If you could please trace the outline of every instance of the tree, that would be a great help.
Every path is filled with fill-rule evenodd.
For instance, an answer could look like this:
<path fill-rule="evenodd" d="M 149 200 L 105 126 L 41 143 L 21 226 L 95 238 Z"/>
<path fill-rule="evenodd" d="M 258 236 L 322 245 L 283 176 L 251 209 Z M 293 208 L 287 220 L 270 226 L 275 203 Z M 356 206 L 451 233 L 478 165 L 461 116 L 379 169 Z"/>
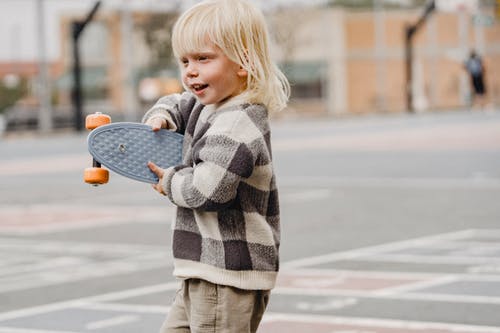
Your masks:
<path fill-rule="evenodd" d="M 11 106 L 15 104 L 18 100 L 25 96 L 28 90 L 27 83 L 26 79 L 21 79 L 14 84 L 8 83 L 5 79 L 0 81 L 0 114 L 2 113 Z"/>

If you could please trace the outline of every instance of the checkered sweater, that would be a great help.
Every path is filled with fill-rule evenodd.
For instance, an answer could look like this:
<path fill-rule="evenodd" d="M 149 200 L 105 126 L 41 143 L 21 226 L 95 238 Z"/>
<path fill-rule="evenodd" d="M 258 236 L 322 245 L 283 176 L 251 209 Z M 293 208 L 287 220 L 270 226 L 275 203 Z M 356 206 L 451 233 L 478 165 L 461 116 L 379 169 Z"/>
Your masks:
<path fill-rule="evenodd" d="M 177 207 L 176 217 L 173 226 L 174 275 L 181 278 L 200 278 L 216 284 L 227 285 L 243 289 L 270 289 L 274 287 L 279 265 L 279 256 L 278 252 L 280 240 L 279 211 L 278 197 L 271 157 L 270 134 L 267 109 L 263 105 L 245 103 L 242 99 L 237 97 L 216 109 L 213 105 L 203 106 L 189 93 L 164 96 L 144 115 L 143 122 L 154 117 L 161 117 L 167 120 L 168 128 L 184 135 L 183 154 L 183 165 L 166 169 L 162 185 L 167 196 Z"/>

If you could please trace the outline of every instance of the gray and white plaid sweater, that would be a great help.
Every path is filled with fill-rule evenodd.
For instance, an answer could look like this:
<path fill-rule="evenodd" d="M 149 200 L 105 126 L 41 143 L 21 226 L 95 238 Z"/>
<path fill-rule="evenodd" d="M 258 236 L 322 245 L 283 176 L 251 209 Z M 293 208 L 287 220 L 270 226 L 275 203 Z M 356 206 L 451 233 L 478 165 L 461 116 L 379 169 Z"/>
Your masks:
<path fill-rule="evenodd" d="M 270 141 L 270 132 L 267 109 L 262 105 L 245 103 L 242 98 L 236 97 L 217 108 L 200 104 L 191 93 L 164 96 L 144 115 L 143 122 L 154 117 L 161 117 L 167 120 L 168 128 L 184 135 L 183 152 L 183 165 L 166 169 L 162 185 L 169 198 L 177 207 L 176 217 L 173 226 L 174 275 L 181 278 L 200 278 L 213 283 L 251 290 L 259 289 L 268 290 L 274 287 L 279 266 L 279 255 L 280 233 L 278 196 L 273 168 Z"/>

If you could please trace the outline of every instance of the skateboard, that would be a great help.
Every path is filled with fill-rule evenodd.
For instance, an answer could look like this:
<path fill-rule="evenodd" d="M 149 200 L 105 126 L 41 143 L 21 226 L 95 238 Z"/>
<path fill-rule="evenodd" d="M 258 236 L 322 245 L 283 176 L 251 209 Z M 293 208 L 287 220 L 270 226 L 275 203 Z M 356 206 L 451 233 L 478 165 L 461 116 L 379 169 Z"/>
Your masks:
<path fill-rule="evenodd" d="M 166 168 L 181 164 L 183 135 L 163 129 L 156 132 L 152 131 L 151 127 L 140 123 L 124 122 L 111 123 L 111 117 L 100 113 L 96 113 L 86 117 L 86 128 L 91 131 L 87 139 L 88 149 L 93 158 L 93 167 L 84 170 L 84 181 L 95 186 L 107 183 L 109 179 L 109 170 L 126 177 L 139 181 L 154 184 L 158 182 L 158 178 L 149 168 L 146 164 L 150 161 L 162 168 Z"/>

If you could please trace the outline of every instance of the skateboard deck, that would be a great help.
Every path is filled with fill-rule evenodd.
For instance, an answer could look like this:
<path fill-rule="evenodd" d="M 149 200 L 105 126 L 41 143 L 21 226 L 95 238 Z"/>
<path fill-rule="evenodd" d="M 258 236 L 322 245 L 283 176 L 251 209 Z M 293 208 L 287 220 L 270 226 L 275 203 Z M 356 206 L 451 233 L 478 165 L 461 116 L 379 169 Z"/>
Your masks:
<path fill-rule="evenodd" d="M 158 178 L 149 168 L 146 164 L 150 161 L 162 168 L 166 168 L 181 164 L 182 158 L 182 147 L 183 137 L 181 134 L 162 129 L 156 132 L 152 131 L 151 127 L 143 124 L 122 122 L 123 123 L 114 123 L 98 127 L 91 131 L 87 139 L 88 149 L 95 160 L 114 172 L 126 177 L 139 181 L 153 184 L 158 182 Z"/>

